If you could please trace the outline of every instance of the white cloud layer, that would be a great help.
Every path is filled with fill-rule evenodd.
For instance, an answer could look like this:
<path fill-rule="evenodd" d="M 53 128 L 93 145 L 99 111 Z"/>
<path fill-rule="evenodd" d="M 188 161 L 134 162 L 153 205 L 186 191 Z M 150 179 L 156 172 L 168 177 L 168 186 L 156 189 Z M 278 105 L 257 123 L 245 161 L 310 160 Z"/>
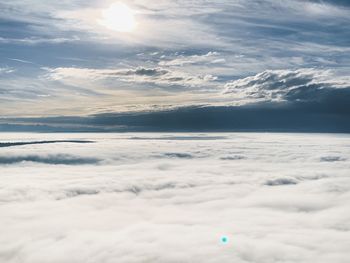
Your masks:
<path fill-rule="evenodd" d="M 349 135 L 283 134 L 235 134 L 115 134 L 2 134 L 2 141 L 79 140 L 92 140 L 96 143 L 57 143 L 3 147 L 0 154 L 1 160 L 12 158 L 15 162 L 0 162 L 1 179 L 0 184 L 0 261 L 10 263 L 34 263 L 117 262 L 123 263 L 160 262 L 227 262 L 248 263 L 295 262 L 347 263 L 349 258 L 350 232 L 350 155 L 349 151 L 350 139 Z M 225 246 L 219 242 L 222 235 L 228 236 L 229 242 Z M 74 163 L 61 163 L 69 159 Z"/>

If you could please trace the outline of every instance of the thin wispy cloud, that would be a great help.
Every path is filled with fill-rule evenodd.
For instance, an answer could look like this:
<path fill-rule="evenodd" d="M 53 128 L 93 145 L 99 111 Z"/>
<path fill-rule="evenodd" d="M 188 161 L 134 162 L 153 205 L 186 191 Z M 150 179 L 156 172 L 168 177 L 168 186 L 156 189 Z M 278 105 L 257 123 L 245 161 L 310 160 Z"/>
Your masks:
<path fill-rule="evenodd" d="M 30 38 L 24 38 L 20 39 L 10 38 L 0 38 L 0 43 L 7 44 L 26 44 L 30 45 L 43 44 L 59 44 L 68 42 L 77 41 L 80 39 L 76 37 L 74 38 L 44 38 L 32 37 Z"/>
<path fill-rule="evenodd" d="M 0 74 L 8 74 L 12 73 L 16 71 L 14 68 L 6 67 L 2 67 L 4 68 L 0 68 Z"/>
<path fill-rule="evenodd" d="M 80 81 L 80 85 L 83 86 L 85 81 L 108 81 L 119 80 L 123 82 L 142 83 L 149 83 L 162 86 L 171 86 L 176 85 L 188 87 L 201 86 L 205 86 L 211 81 L 215 81 L 217 77 L 210 75 L 200 75 L 198 76 L 179 71 L 174 71 L 163 68 L 147 68 L 139 67 L 132 69 L 100 69 L 78 68 L 66 68 L 46 69 L 49 73 L 45 76 L 49 79 L 62 81 L 69 85 L 71 80 L 75 80 Z"/>

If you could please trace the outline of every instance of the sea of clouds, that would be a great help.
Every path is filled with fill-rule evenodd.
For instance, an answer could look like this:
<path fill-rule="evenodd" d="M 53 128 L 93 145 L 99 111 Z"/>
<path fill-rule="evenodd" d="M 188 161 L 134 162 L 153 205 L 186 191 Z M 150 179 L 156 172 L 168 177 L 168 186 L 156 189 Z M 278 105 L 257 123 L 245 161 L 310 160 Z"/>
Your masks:
<path fill-rule="evenodd" d="M 0 262 L 13 263 L 116 263 L 157 262 L 161 263 L 196 262 L 256 262 L 260 263 L 283 262 L 315 262 L 348 263 L 350 258 L 350 135 L 332 134 L 282 134 L 274 133 L 166 134 L 162 133 L 88 134 L 56 134 L 2 133 L 0 142 Z M 223 245 L 220 241 L 221 236 L 228 236 L 228 243 Z"/>

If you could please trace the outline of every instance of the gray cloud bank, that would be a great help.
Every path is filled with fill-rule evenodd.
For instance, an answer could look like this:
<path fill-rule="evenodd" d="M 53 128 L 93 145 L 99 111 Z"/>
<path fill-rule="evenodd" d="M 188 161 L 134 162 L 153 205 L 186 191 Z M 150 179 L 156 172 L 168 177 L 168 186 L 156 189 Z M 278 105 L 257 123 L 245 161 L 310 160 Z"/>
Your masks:
<path fill-rule="evenodd" d="M 173 86 L 175 85 L 191 87 L 205 85 L 211 81 L 215 81 L 217 78 L 209 74 L 199 75 L 192 75 L 182 71 L 176 71 L 169 69 L 158 67 L 154 68 L 140 67 L 124 69 L 104 69 L 76 68 L 72 67 L 70 68 L 43 68 L 48 72 L 45 77 L 50 80 L 60 81 L 67 84 L 71 84 L 74 80 L 78 80 L 81 85 L 85 84 L 82 80 L 87 80 L 95 82 L 107 82 L 110 86 L 112 81 L 118 81 L 136 83 L 142 83 L 144 84 L 149 83 L 162 86 Z"/>
<path fill-rule="evenodd" d="M 66 165 L 75 165 L 92 164 L 96 164 L 100 161 L 99 160 L 95 158 L 84 158 L 67 155 L 56 155 L 42 156 L 36 155 L 14 156 L 10 156 L 12 157 L 5 156 L 1 156 L 0 154 L 0 164 L 13 164 L 25 162 L 29 162 L 40 163 L 48 164 L 61 165 L 59 164 Z"/>
<path fill-rule="evenodd" d="M 262 130 L 267 131 L 294 131 L 317 132 L 350 132 L 350 85 L 349 77 L 345 75 L 339 76 L 335 75 L 331 71 L 315 69 L 301 69 L 297 70 L 282 70 L 266 71 L 253 76 L 228 82 L 225 87 L 223 94 L 226 102 L 219 105 L 212 104 L 200 106 L 174 107 L 170 109 L 136 112 L 98 114 L 86 117 L 67 117 L 8 119 L 2 119 L 0 126 L 3 131 L 20 130 L 26 131 L 30 130 L 35 131 L 237 131 L 241 130 L 246 131 Z M 140 69 L 139 75 L 158 75 L 159 71 Z"/>

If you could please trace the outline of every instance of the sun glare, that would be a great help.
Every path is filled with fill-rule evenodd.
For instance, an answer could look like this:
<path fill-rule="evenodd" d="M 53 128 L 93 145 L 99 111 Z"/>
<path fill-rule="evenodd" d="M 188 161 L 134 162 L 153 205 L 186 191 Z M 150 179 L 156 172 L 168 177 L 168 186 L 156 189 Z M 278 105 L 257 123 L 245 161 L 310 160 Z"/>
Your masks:
<path fill-rule="evenodd" d="M 136 27 L 137 25 L 134 14 L 134 11 L 131 9 L 126 5 L 122 3 L 113 3 L 109 8 L 104 10 L 102 13 L 102 19 L 98 20 L 99 24 L 100 24 L 111 30 L 117 31 L 120 32 L 129 32 L 133 31 Z"/>

